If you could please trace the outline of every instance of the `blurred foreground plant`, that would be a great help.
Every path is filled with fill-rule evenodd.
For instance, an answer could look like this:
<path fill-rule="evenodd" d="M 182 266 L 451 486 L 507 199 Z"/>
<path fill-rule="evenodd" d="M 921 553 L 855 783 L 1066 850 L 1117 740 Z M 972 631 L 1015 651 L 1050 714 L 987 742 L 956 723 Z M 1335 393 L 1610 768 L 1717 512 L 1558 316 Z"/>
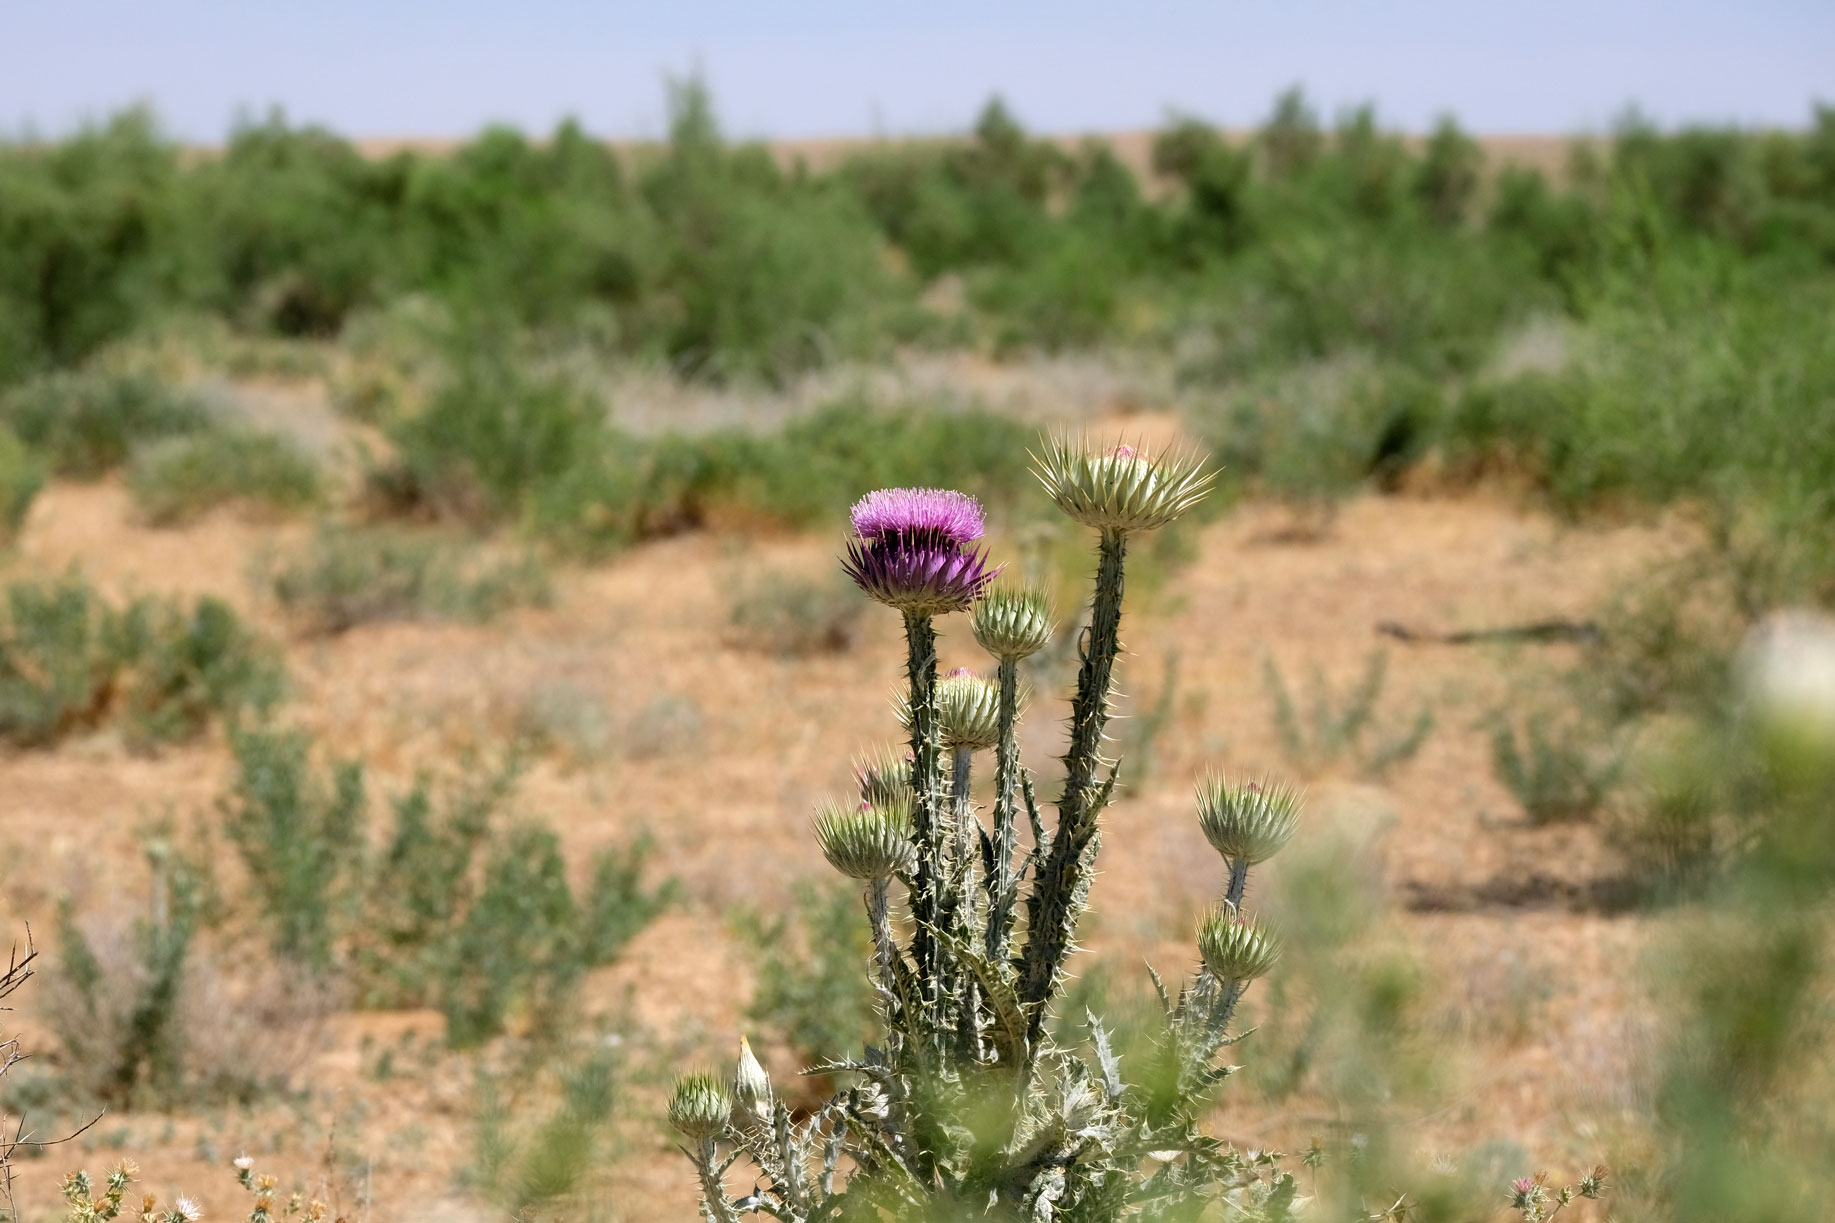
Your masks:
<path fill-rule="evenodd" d="M 1047 1021 L 1063 994 L 1100 842 L 1100 816 L 1114 794 L 1119 764 L 1102 756 L 1118 653 L 1126 551 L 1131 537 L 1175 520 L 1203 496 L 1212 479 L 1192 457 L 1144 455 L 1126 446 L 1093 452 L 1064 439 L 1050 444 L 1037 465 L 1048 494 L 1072 518 L 1099 531 L 1098 570 L 1070 713 L 1063 788 L 1049 828 L 1018 750 L 1019 661 L 1046 645 L 1053 619 L 1042 594 L 989 587 L 995 575 L 976 545 L 984 530 L 980 506 L 963 494 L 920 489 L 877 491 L 856 504 L 844 568 L 868 594 L 905 617 L 908 685 L 898 703 L 909 754 L 885 754 L 858 767 L 860 799 L 827 804 L 816 819 L 817 842 L 831 865 L 866 886 L 879 1040 L 858 1057 L 825 1062 L 811 1072 L 857 1076 L 857 1084 L 797 1120 L 746 1046 L 732 1081 L 701 1073 L 680 1079 L 669 1110 L 701 1178 L 706 1218 L 719 1223 L 758 1211 L 784 1220 L 984 1217 L 1089 1219 L 1190 1217 L 1225 1199 L 1240 1218 L 1287 1218 L 1299 1192 L 1279 1158 L 1240 1154 L 1200 1132 L 1197 1121 L 1211 1092 L 1231 1071 L 1215 1064 L 1244 991 L 1278 961 L 1281 940 L 1241 910 L 1250 870 L 1279 850 L 1297 827 L 1298 795 L 1280 786 L 1210 780 L 1198 792 L 1202 826 L 1226 865 L 1217 903 L 1196 931 L 1201 967 L 1175 994 L 1159 982 L 1158 1040 L 1125 1079 L 1108 1030 L 1091 1014 L 1087 1049 L 1062 1044 Z M 998 661 L 994 677 L 937 674 L 935 617 L 970 610 L 975 638 Z M 995 752 L 992 821 L 982 822 L 969 795 L 975 753 Z M 729 1197 L 725 1173 L 743 1157 L 759 1170 L 748 1195 Z M 894 882 L 904 901 L 894 916 Z"/>

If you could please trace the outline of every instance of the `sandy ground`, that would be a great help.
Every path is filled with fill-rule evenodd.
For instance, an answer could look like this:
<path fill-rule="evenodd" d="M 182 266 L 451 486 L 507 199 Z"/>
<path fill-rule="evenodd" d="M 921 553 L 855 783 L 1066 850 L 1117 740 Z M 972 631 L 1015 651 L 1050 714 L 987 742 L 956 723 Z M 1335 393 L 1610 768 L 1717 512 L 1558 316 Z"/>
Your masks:
<path fill-rule="evenodd" d="M 7 576 L 80 568 L 113 590 L 219 593 L 286 644 L 298 718 L 338 753 L 363 753 L 386 786 L 503 739 L 532 705 L 579 711 L 576 739 L 533 764 L 517 806 L 554 822 L 575 861 L 648 828 L 687 897 L 587 986 L 588 1010 L 619 1015 L 632 1056 L 620 1148 L 601 1186 L 609 1218 L 691 1218 L 694 1188 L 658 1117 L 660 1066 L 731 1056 L 752 982 L 746 952 L 729 925 L 735 908 L 780 905 L 794 881 L 824 875 L 806 831 L 811 803 L 847 782 L 849 753 L 898 732 L 886 701 L 902 658 L 892 615 L 869 614 L 862 640 L 846 652 L 790 661 L 733 645 L 726 630 L 735 578 L 769 569 L 817 574 L 833 562 L 833 539 L 685 536 L 646 545 L 600 567 L 562 571 L 553 608 L 518 612 L 489 627 L 379 624 L 329 640 L 298 640 L 249 584 L 252 560 L 309 529 L 247 523 L 226 512 L 178 532 L 136 526 L 121 488 L 55 485 L 36 504 Z M 1178 683 L 1150 773 L 1128 789 L 1108 817 L 1088 953 L 1133 990 L 1141 955 L 1174 972 L 1188 955 L 1190 921 L 1218 888 L 1221 868 L 1194 825 L 1189 783 L 1202 769 L 1286 770 L 1261 673 L 1269 657 L 1293 680 L 1314 665 L 1341 687 L 1363 670 L 1381 620 L 1448 630 L 1581 615 L 1679 542 L 1664 526 L 1566 527 L 1502 501 L 1369 497 L 1347 504 L 1324 539 L 1297 541 L 1278 507 L 1243 506 L 1203 529 L 1194 559 L 1127 617 L 1121 682 L 1136 712 L 1154 708 L 1168 673 Z M 1479 649 L 1391 644 L 1382 728 L 1432 708 L 1438 727 L 1417 756 L 1381 779 L 1341 766 L 1309 778 L 1309 826 L 1351 835 L 1385 902 L 1384 937 L 1409 950 L 1433 983 L 1432 1101 L 1406 1117 L 1406 1141 L 1428 1155 L 1507 1140 L 1554 1168 L 1585 1162 L 1635 1093 L 1641 1043 L 1633 963 L 1649 940 L 1645 921 L 1567 903 L 1615 864 L 1588 829 L 1530 827 L 1490 775 L 1483 722 L 1507 691 L 1513 656 Z M 336 1193 L 353 1219 L 478 1218 L 455 1181 L 471 1150 L 469 1074 L 457 1059 L 433 1049 L 385 1082 L 379 1051 L 437 1045 L 437 1015 L 336 1016 L 301 1073 L 299 1100 L 196 1116 L 108 1118 L 75 1145 L 24 1165 L 22 1199 L 43 1206 L 64 1168 L 132 1153 L 158 1190 L 184 1185 L 222 1219 L 239 1204 L 222 1161 L 245 1149 L 276 1175 Z M 57 896 L 78 879 L 91 897 L 138 897 L 136 829 L 155 813 L 207 814 L 229 761 L 218 739 L 141 758 L 105 736 L 0 758 L 7 917 L 51 932 Z M 1328 1120 L 1319 1099 L 1268 1100 L 1226 1091 L 1217 1132 L 1244 1142 L 1298 1142 Z M 945 664 L 982 664 L 962 624 L 945 625 Z M 54 1048 L 27 989 L 17 1018 L 28 1047 Z M 1035 763 L 1052 755 L 1056 720 L 1044 717 L 1027 744 Z M 794 1069 L 779 1048 L 767 1051 L 780 1073 Z"/>

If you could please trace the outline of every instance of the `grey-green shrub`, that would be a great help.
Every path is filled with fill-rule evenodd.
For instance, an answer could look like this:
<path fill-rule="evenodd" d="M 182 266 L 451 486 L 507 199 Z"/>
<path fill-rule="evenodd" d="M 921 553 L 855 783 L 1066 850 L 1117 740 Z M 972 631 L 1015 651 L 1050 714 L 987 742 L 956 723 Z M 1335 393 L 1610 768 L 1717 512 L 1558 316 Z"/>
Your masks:
<path fill-rule="evenodd" d="M 317 462 L 294 442 L 279 434 L 220 424 L 209 429 L 147 445 L 136 451 L 128 467 L 128 485 L 138 511 L 152 526 L 178 526 L 228 502 L 277 514 L 299 512 L 321 500 L 323 482 Z"/>
<path fill-rule="evenodd" d="M 381 526 L 364 528 L 322 528 L 311 541 L 280 557 L 264 580 L 283 611 L 310 634 L 335 635 L 367 623 L 404 620 L 448 620 L 483 623 L 516 606 L 547 604 L 553 589 L 546 569 L 533 554 L 502 557 L 452 537 L 420 530 Z"/>
<path fill-rule="evenodd" d="M 22 385 L 0 397 L 0 420 L 23 441 L 46 456 L 55 474 L 82 479 L 94 479 L 124 464 L 140 444 L 207 430 L 212 420 L 202 403 L 151 378 L 96 370 L 49 374 Z"/>

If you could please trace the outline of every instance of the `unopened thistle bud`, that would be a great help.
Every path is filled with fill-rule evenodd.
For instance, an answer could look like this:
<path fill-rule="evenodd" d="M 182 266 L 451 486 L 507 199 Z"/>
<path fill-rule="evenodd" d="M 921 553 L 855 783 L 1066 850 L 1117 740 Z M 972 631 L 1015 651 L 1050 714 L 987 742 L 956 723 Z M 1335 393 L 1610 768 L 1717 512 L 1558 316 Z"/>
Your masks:
<path fill-rule="evenodd" d="M 1030 588 L 1017 589 L 997 588 L 989 591 L 975 606 L 972 613 L 972 629 L 979 644 L 998 660 L 1016 660 L 1025 658 L 1037 652 L 1049 641 L 1053 627 L 1053 618 L 1049 600 L 1044 592 Z"/>
<path fill-rule="evenodd" d="M 910 784 L 912 761 L 908 750 L 901 747 L 880 747 L 856 759 L 854 768 L 861 801 L 869 806 L 902 808 L 915 805 L 915 797 Z"/>
<path fill-rule="evenodd" d="M 1060 435 L 1046 442 L 1043 455 L 1035 455 L 1035 473 L 1056 504 L 1074 520 L 1100 530 L 1126 532 L 1155 529 L 1177 519 L 1202 499 L 1215 477 L 1204 470 L 1201 456 L 1177 452 L 1156 456 L 1126 445 L 1092 453 L 1082 438 Z"/>
<path fill-rule="evenodd" d="M 725 1128 L 732 1109 L 732 1101 L 716 1077 L 706 1073 L 692 1073 L 677 1080 L 668 1108 L 668 1117 L 672 1126 L 689 1138 L 702 1139 L 714 1137 Z"/>
<path fill-rule="evenodd" d="M 1300 800 L 1298 793 L 1284 785 L 1256 782 L 1233 785 L 1220 773 L 1204 780 L 1197 787 L 1197 806 L 1201 827 L 1212 846 L 1226 859 L 1255 866 L 1276 854 L 1294 834 L 1298 823 Z"/>
<path fill-rule="evenodd" d="M 913 854 L 911 808 L 908 803 L 899 806 L 865 807 L 853 810 L 832 802 L 819 811 L 815 823 L 815 833 L 823 855 L 835 869 L 847 876 L 863 880 L 887 879 L 909 868 Z"/>
<path fill-rule="evenodd" d="M 944 747 L 950 749 L 986 750 L 999 743 L 999 686 L 995 681 L 978 676 L 965 669 L 958 669 L 938 680 L 935 693 L 939 733 Z M 908 701 L 904 693 L 897 693 L 894 700 L 900 722 L 909 730 L 911 723 Z M 1023 708 L 1027 695 L 1022 692 L 1017 703 Z"/>
<path fill-rule="evenodd" d="M 751 1049 L 747 1038 L 743 1035 L 733 1083 L 733 1096 L 737 1110 L 745 1120 L 753 1124 L 762 1124 L 770 1118 L 772 1103 L 772 1089 L 768 1074 Z"/>
<path fill-rule="evenodd" d="M 1198 934 L 1198 947 L 1205 966 L 1220 980 L 1246 982 L 1264 976 L 1279 959 L 1281 949 L 1277 937 L 1251 920 L 1243 919 L 1231 908 L 1224 906 L 1209 913 L 1201 923 Z"/>

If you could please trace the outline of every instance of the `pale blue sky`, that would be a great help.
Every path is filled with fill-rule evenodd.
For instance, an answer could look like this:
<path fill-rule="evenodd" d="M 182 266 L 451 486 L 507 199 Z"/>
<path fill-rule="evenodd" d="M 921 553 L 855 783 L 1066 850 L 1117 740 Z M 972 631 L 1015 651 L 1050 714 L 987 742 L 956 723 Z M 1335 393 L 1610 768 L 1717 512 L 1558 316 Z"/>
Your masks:
<path fill-rule="evenodd" d="M 55 133 L 137 99 L 151 102 L 175 134 L 196 141 L 220 140 L 239 110 L 281 105 L 292 116 L 363 136 L 453 136 L 499 120 L 542 131 L 569 113 L 606 136 L 652 136 L 662 127 L 662 78 L 701 67 L 731 132 L 749 136 L 932 132 L 964 127 L 989 93 L 1000 91 L 1028 125 L 1052 132 L 1150 127 L 1175 107 L 1234 126 L 1259 120 L 1280 88 L 1299 81 L 1325 110 L 1370 98 L 1389 123 L 1417 130 L 1448 109 L 1480 132 L 1566 132 L 1603 128 L 1631 101 L 1659 120 L 1801 125 L 1815 97 L 1835 102 L 1835 0 L 1617 0 L 1463 3 L 1452 0 L 1083 3 L 1078 0 L 935 0 L 921 5 L 834 0 L 653 0 L 649 3 L 455 0 L 0 0 L 0 131 Z"/>

